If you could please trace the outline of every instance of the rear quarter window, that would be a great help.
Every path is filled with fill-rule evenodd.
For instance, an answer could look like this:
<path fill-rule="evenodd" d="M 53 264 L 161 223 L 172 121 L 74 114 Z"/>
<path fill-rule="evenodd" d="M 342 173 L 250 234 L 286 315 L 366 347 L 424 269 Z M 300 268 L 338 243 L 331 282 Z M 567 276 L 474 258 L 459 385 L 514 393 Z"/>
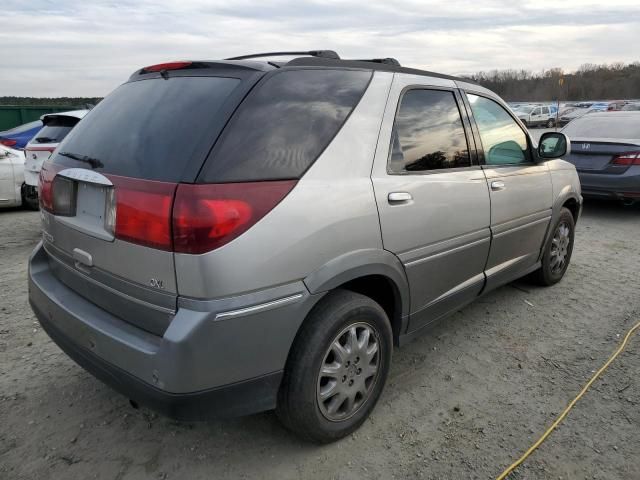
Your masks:
<path fill-rule="evenodd" d="M 206 183 L 216 183 L 292 179 L 300 178 L 319 156 L 337 133 L 364 93 L 372 75 L 371 71 L 302 69 L 278 71 L 264 78 L 243 102 L 218 141 L 202 171 L 199 182 Z"/>

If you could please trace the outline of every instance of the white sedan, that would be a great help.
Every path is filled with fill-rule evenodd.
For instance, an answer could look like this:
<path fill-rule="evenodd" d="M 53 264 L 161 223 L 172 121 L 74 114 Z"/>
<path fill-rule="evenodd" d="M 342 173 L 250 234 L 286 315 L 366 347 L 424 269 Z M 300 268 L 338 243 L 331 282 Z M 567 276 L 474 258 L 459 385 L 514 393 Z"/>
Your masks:
<path fill-rule="evenodd" d="M 25 156 L 23 152 L 0 144 L 0 207 L 11 207 L 23 205 L 23 193 Z"/>

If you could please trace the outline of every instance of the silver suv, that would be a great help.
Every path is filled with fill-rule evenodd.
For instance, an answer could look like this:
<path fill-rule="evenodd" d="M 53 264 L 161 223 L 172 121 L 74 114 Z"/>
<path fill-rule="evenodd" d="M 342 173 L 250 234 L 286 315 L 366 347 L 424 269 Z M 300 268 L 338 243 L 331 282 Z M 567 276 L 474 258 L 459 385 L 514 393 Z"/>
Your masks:
<path fill-rule="evenodd" d="M 357 429 L 374 408 L 387 378 L 393 349 L 427 330 L 428 326 L 496 287 L 528 274 L 546 286 L 560 281 L 568 266 L 582 201 L 575 167 L 560 159 L 570 144 L 562 133 L 545 133 L 538 147 L 502 100 L 484 87 L 459 78 L 401 67 L 394 59 L 343 61 L 332 51 L 313 51 L 287 62 L 259 61 L 246 57 L 217 61 L 177 62 L 141 68 L 90 112 L 43 165 L 40 187 L 44 236 L 29 260 L 29 299 L 36 316 L 51 338 L 80 365 L 133 400 L 181 420 L 245 414 L 274 409 L 286 427 L 316 442 L 333 441 Z"/>

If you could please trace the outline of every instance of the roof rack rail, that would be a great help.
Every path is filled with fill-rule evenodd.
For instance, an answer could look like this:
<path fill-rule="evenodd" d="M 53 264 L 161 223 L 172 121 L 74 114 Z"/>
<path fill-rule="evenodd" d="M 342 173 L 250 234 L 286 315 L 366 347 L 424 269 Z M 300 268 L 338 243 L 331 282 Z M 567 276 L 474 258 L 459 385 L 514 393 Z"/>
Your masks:
<path fill-rule="evenodd" d="M 385 58 L 363 59 L 356 59 L 355 61 L 371 62 L 395 66 L 400 67 L 401 65 L 397 59 L 388 57 L 389 58 Z"/>
<path fill-rule="evenodd" d="M 340 59 L 339 55 L 335 51 L 329 50 L 313 50 L 311 51 L 294 51 L 272 52 L 261 53 L 232 57 L 225 59 L 226 60 L 243 60 L 247 59 L 264 57 L 277 56 L 303 55 L 307 55 L 315 57 L 333 59 Z"/>

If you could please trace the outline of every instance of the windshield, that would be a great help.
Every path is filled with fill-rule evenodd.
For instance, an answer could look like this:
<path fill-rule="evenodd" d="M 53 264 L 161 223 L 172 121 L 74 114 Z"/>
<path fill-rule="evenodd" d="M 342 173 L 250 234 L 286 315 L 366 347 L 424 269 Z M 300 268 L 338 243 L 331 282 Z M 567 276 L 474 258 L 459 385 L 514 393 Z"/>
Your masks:
<path fill-rule="evenodd" d="M 606 116 L 593 116 L 589 115 L 578 118 L 569 123 L 562 131 L 570 137 L 577 138 L 607 138 L 630 139 L 640 139 L 640 118 L 637 116 L 617 116 L 613 113 Z"/>
<path fill-rule="evenodd" d="M 168 80 L 157 78 L 126 83 L 117 88 L 94 108 L 61 145 L 52 159 L 54 163 L 72 167 L 91 168 L 106 173 L 123 176 L 175 182 L 181 180 L 183 173 L 191 162 L 199 162 L 198 169 L 214 142 L 212 125 L 218 120 L 219 112 L 226 100 L 239 83 L 240 79 L 206 76 L 196 77 L 173 77 Z"/>

